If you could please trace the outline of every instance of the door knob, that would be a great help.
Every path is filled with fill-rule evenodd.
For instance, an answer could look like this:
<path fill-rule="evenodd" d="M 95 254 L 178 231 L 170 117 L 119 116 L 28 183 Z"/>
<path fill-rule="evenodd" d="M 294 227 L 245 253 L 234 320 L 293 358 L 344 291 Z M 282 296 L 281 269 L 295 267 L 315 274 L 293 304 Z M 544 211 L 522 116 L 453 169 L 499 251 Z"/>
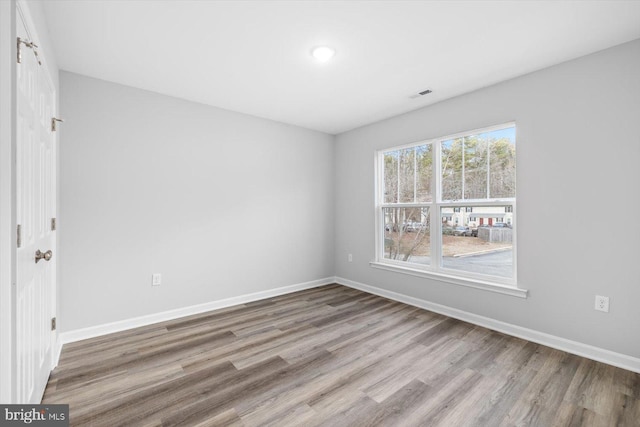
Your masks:
<path fill-rule="evenodd" d="M 53 254 L 51 250 L 49 250 L 45 252 L 44 253 L 39 250 L 37 250 L 35 254 L 35 262 L 37 263 L 42 259 L 47 260 L 45 261 L 50 261 L 50 258 L 51 260 Z"/>

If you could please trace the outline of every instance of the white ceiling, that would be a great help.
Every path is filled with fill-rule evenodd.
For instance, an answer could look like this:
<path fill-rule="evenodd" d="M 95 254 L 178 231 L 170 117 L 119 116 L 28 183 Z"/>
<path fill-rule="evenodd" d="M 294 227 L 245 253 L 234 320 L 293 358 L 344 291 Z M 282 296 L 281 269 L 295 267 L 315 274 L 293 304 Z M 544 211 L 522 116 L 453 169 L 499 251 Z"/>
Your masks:
<path fill-rule="evenodd" d="M 622 43 L 640 38 L 640 1 L 224 1 L 115 0 L 103 1 L 45 0 L 43 4 L 59 67 L 65 70 L 299 126 L 335 134 L 427 105 L 482 87 Z M 320 65 L 310 55 L 311 47 L 326 44 L 336 48 L 334 60 Z M 412 100 L 410 96 L 429 87 L 434 93 Z"/>

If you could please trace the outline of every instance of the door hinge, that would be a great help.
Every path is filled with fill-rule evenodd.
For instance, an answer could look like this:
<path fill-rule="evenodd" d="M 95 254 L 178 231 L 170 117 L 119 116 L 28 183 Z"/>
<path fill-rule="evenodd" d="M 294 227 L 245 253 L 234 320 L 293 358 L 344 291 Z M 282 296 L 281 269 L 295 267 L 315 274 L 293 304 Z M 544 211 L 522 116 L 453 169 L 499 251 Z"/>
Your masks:
<path fill-rule="evenodd" d="M 55 231 L 57 226 L 56 222 L 56 218 L 54 217 L 55 218 L 51 218 L 51 231 Z"/>
<path fill-rule="evenodd" d="M 21 246 L 22 241 L 21 234 L 21 226 L 19 223 L 17 226 L 17 248 L 20 248 Z"/>
<path fill-rule="evenodd" d="M 53 117 L 52 116 L 51 123 L 51 131 L 53 132 L 57 131 L 57 122 L 65 122 L 63 121 L 65 120 Z"/>
<path fill-rule="evenodd" d="M 57 320 L 56 322 L 56 317 L 53 317 L 51 320 L 51 329 L 52 331 L 56 330 L 56 326 Z"/>
<path fill-rule="evenodd" d="M 38 47 L 35 43 L 24 40 L 19 37 L 17 39 L 17 62 L 19 65 L 22 61 L 22 58 L 21 45 L 23 45 L 33 50 L 34 54 L 39 65 L 42 65 L 38 55 L 37 49 Z"/>

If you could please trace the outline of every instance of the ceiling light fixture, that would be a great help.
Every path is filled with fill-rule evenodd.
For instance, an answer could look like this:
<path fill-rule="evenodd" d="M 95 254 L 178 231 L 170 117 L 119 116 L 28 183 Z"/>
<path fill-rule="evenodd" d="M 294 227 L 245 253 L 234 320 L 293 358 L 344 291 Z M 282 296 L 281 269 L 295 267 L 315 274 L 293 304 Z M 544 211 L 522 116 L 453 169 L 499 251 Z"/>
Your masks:
<path fill-rule="evenodd" d="M 321 62 L 325 62 L 329 60 L 334 57 L 336 52 L 333 48 L 326 46 L 317 46 L 312 49 L 311 54 L 317 61 Z"/>

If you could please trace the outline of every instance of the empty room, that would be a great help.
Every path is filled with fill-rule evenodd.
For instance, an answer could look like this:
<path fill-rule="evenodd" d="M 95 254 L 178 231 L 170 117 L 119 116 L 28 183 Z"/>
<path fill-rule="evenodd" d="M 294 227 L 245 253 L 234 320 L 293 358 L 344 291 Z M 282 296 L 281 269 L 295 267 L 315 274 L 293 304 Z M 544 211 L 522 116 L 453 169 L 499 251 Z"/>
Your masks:
<path fill-rule="evenodd" d="M 640 1 L 302 1 L 126 0 L 0 0 L 0 425 L 112 426 L 640 426 L 640 166 Z"/>

